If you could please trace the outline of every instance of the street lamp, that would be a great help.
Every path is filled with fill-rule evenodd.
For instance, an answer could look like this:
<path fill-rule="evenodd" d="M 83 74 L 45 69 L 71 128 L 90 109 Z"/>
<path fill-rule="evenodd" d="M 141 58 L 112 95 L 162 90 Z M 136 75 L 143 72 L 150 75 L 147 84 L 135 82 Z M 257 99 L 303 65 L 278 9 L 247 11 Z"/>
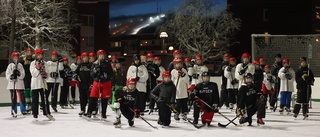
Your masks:
<path fill-rule="evenodd" d="M 171 46 L 167 49 L 171 51 L 175 49 L 173 48 L 175 47 Z"/>
<path fill-rule="evenodd" d="M 169 37 L 167 36 L 169 35 L 165 32 L 161 32 L 160 35 L 160 39 L 161 37 L 163 41 L 162 45 L 163 43 L 162 48 L 163 52 L 161 53 L 166 53 L 165 46 L 165 38 Z"/>

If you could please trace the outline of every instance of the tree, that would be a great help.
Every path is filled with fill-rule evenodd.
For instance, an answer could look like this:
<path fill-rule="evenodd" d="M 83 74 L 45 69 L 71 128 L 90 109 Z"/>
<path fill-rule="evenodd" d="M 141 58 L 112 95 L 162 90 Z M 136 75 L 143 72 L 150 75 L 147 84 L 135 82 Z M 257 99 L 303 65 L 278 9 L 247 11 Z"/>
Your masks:
<path fill-rule="evenodd" d="M 210 0 L 186 0 L 172 16 L 168 18 L 167 22 L 162 26 L 161 25 L 160 32 L 164 31 L 168 33 L 169 37 L 168 41 L 179 46 L 179 49 L 189 57 L 193 57 L 196 55 L 202 55 L 204 60 L 213 60 L 229 50 L 227 48 L 231 46 L 236 43 L 232 41 L 235 32 L 239 30 L 240 26 L 240 20 L 232 17 L 232 14 L 225 10 L 221 8 Z"/>

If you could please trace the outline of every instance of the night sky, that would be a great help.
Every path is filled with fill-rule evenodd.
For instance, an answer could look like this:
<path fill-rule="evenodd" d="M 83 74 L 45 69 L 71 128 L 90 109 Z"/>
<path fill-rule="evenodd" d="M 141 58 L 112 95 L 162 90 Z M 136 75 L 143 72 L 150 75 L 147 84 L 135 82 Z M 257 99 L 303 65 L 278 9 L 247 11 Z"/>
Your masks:
<path fill-rule="evenodd" d="M 161 13 L 165 13 L 169 10 L 173 10 L 177 8 L 184 0 L 115 0 L 110 0 L 110 18 L 125 15 L 127 16 L 134 15 L 142 14 L 155 13 L 157 12 L 157 1 L 158 1 L 159 5 L 159 11 L 161 6 Z M 226 7 L 226 0 L 212 0 L 220 4 L 221 6 Z"/>

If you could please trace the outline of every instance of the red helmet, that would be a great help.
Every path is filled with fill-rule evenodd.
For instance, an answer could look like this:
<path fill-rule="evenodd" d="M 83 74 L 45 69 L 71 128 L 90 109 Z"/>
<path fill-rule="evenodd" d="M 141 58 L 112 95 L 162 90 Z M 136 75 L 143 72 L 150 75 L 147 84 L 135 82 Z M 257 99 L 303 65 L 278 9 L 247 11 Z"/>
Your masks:
<path fill-rule="evenodd" d="M 162 59 L 158 56 L 154 57 L 154 60 L 160 60 Z"/>
<path fill-rule="evenodd" d="M 54 51 L 53 52 L 52 50 L 51 55 L 58 55 L 58 52 Z"/>
<path fill-rule="evenodd" d="M 117 59 L 117 56 L 116 55 L 112 55 L 111 58 L 112 59 Z"/>
<path fill-rule="evenodd" d="M 15 57 L 19 57 L 20 56 L 18 52 L 12 52 L 11 56 L 12 58 Z"/>
<path fill-rule="evenodd" d="M 89 55 L 89 57 L 95 57 L 96 55 L 94 52 L 90 52 Z"/>
<path fill-rule="evenodd" d="M 36 49 L 35 52 L 35 54 L 44 54 L 44 51 L 41 49 Z"/>
<path fill-rule="evenodd" d="M 242 56 L 242 58 L 250 58 L 250 54 L 248 53 L 243 53 Z"/>
<path fill-rule="evenodd" d="M 231 61 L 235 61 L 237 60 L 233 57 L 232 57 L 228 60 Z"/>
<path fill-rule="evenodd" d="M 145 56 L 148 58 L 153 58 L 155 56 L 151 53 L 149 53 Z"/>
<path fill-rule="evenodd" d="M 259 60 L 260 62 L 265 61 L 265 60 L 262 56 Z"/>
<path fill-rule="evenodd" d="M 167 76 L 171 77 L 171 73 L 169 71 L 165 71 L 162 73 L 162 77 L 166 77 Z"/>
<path fill-rule="evenodd" d="M 134 78 L 129 78 L 128 80 L 127 78 L 126 84 L 136 84 L 136 79 Z"/>
<path fill-rule="evenodd" d="M 223 58 L 230 57 L 228 53 L 225 53 L 223 56 Z"/>
<path fill-rule="evenodd" d="M 186 58 L 185 57 L 184 62 L 191 62 L 191 58 Z"/>
<path fill-rule="evenodd" d="M 202 56 L 201 55 L 197 55 L 196 54 L 195 59 L 202 59 Z"/>
<path fill-rule="evenodd" d="M 64 57 L 63 56 L 63 61 L 68 61 L 68 58 Z"/>
<path fill-rule="evenodd" d="M 284 58 L 282 61 L 283 64 L 288 63 L 290 62 L 288 58 Z"/>
<path fill-rule="evenodd" d="M 254 60 L 253 64 L 255 65 L 259 65 L 260 64 L 258 60 Z"/>
<path fill-rule="evenodd" d="M 81 59 L 81 56 L 78 56 L 75 58 L 80 59 Z"/>
<path fill-rule="evenodd" d="M 81 54 L 81 58 L 82 58 L 89 55 L 88 52 L 84 52 Z"/>
<path fill-rule="evenodd" d="M 25 52 L 31 51 L 31 48 L 26 48 Z"/>
<path fill-rule="evenodd" d="M 174 50 L 173 55 L 177 54 L 181 54 L 181 51 L 179 50 Z"/>
<path fill-rule="evenodd" d="M 271 69 L 269 68 L 271 68 L 270 65 L 265 65 L 264 69 L 265 68 Z"/>
<path fill-rule="evenodd" d="M 98 50 L 97 53 L 97 55 L 104 54 L 105 54 L 107 53 L 103 50 Z"/>
<path fill-rule="evenodd" d="M 173 61 L 174 64 L 181 63 L 182 62 L 181 58 L 175 58 Z"/>

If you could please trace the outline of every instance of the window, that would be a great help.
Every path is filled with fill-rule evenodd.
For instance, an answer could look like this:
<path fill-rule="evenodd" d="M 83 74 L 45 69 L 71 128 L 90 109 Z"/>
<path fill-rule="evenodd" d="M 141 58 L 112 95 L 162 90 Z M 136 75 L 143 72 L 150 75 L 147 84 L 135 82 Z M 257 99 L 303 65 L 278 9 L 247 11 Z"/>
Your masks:
<path fill-rule="evenodd" d="M 83 27 L 84 26 L 94 26 L 94 16 L 92 15 L 81 15 L 81 19 Z"/>

